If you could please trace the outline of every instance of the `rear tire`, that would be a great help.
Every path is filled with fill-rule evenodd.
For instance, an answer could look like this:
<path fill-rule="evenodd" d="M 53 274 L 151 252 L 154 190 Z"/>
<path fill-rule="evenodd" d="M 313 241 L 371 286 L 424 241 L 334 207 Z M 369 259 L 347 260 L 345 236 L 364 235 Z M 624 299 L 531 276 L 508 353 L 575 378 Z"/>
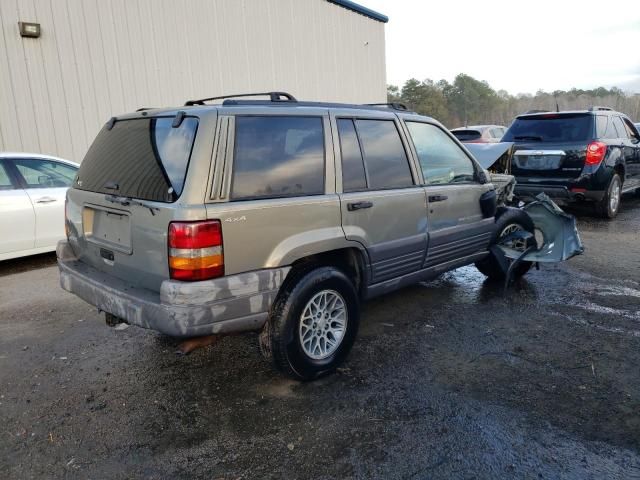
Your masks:
<path fill-rule="evenodd" d="M 346 359 L 356 338 L 359 322 L 359 298 L 352 281 L 341 271 L 334 267 L 326 266 L 296 273 L 287 281 L 274 304 L 269 318 L 260 337 L 261 349 L 265 357 L 271 357 L 275 367 L 285 374 L 297 380 L 312 380 L 332 372 Z"/>
<path fill-rule="evenodd" d="M 607 190 L 602 200 L 596 204 L 595 209 L 598 216 L 607 219 L 613 219 L 617 214 L 619 210 L 621 198 L 622 184 L 620 177 L 616 172 L 611 179 L 607 188 Z"/>
<path fill-rule="evenodd" d="M 534 223 L 528 214 L 522 210 L 515 208 L 504 208 L 496 219 L 496 232 L 491 242 L 491 245 L 498 243 L 500 239 L 514 231 L 521 230 L 534 234 Z M 491 280 L 497 281 L 501 281 L 505 279 L 505 274 L 495 256 L 492 253 L 483 259 L 475 263 L 476 268 Z M 526 274 L 532 266 L 532 262 L 522 261 L 517 266 L 512 273 L 513 278 L 519 278 Z M 529 244 L 522 244 L 523 252 Z"/>

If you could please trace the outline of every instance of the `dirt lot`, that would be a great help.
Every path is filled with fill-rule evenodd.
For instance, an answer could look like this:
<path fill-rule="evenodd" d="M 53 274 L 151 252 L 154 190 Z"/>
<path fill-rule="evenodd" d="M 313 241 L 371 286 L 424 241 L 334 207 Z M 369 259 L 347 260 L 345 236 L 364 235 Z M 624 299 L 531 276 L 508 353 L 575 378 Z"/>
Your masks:
<path fill-rule="evenodd" d="M 122 330 L 109 329 L 93 308 L 58 288 L 54 255 L 0 263 L 0 471 L 3 478 L 416 478 L 640 478 L 640 200 L 630 198 L 615 222 L 601 221 L 580 213 L 579 227 L 586 247 L 585 255 L 558 266 L 533 271 L 505 296 L 471 267 L 460 269 L 434 282 L 421 284 L 366 304 L 360 335 L 347 364 L 337 374 L 313 383 L 296 383 L 280 377 L 259 355 L 256 334 L 226 338 L 218 345 L 177 358 L 173 339 L 132 327 Z"/>

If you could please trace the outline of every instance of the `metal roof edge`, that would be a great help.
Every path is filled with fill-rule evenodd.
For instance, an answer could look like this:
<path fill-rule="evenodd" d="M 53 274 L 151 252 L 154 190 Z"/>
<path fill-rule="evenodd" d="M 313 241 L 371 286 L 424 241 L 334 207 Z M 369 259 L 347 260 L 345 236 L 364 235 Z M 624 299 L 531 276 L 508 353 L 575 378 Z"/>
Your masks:
<path fill-rule="evenodd" d="M 389 19 L 387 16 L 358 4 L 349 0 L 327 0 L 328 2 L 333 3 L 340 6 L 352 11 L 356 12 L 375 20 L 384 23 L 388 23 Z"/>

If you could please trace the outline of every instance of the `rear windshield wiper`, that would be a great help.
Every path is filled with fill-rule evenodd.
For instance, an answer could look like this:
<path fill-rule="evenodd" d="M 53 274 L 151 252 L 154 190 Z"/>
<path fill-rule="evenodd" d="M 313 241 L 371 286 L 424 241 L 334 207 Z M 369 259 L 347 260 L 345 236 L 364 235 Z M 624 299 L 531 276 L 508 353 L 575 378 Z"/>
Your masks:
<path fill-rule="evenodd" d="M 521 135 L 519 136 L 517 135 L 513 137 L 516 140 L 526 140 L 537 141 L 541 141 L 543 140 L 541 136 L 529 135 Z"/>
<path fill-rule="evenodd" d="M 160 209 L 145 202 L 128 197 L 123 196 L 109 195 L 105 195 L 105 200 L 122 205 L 123 206 L 136 205 L 144 207 L 149 209 L 150 213 L 154 216 L 156 211 L 160 211 Z"/>

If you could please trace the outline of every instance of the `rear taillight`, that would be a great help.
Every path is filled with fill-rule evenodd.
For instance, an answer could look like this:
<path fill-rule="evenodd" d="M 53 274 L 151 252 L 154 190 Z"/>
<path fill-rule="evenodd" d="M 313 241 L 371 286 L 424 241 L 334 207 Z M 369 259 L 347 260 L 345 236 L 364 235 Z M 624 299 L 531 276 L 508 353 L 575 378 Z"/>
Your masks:
<path fill-rule="evenodd" d="M 173 222 L 169 224 L 168 240 L 170 277 L 177 280 L 188 281 L 206 280 L 219 277 L 224 275 L 224 261 L 221 223 L 217 220 L 210 221 L 190 222 Z"/>
<path fill-rule="evenodd" d="M 587 147 L 585 165 L 599 165 L 602 161 L 606 153 L 607 146 L 602 142 L 595 141 L 590 143 Z"/>

